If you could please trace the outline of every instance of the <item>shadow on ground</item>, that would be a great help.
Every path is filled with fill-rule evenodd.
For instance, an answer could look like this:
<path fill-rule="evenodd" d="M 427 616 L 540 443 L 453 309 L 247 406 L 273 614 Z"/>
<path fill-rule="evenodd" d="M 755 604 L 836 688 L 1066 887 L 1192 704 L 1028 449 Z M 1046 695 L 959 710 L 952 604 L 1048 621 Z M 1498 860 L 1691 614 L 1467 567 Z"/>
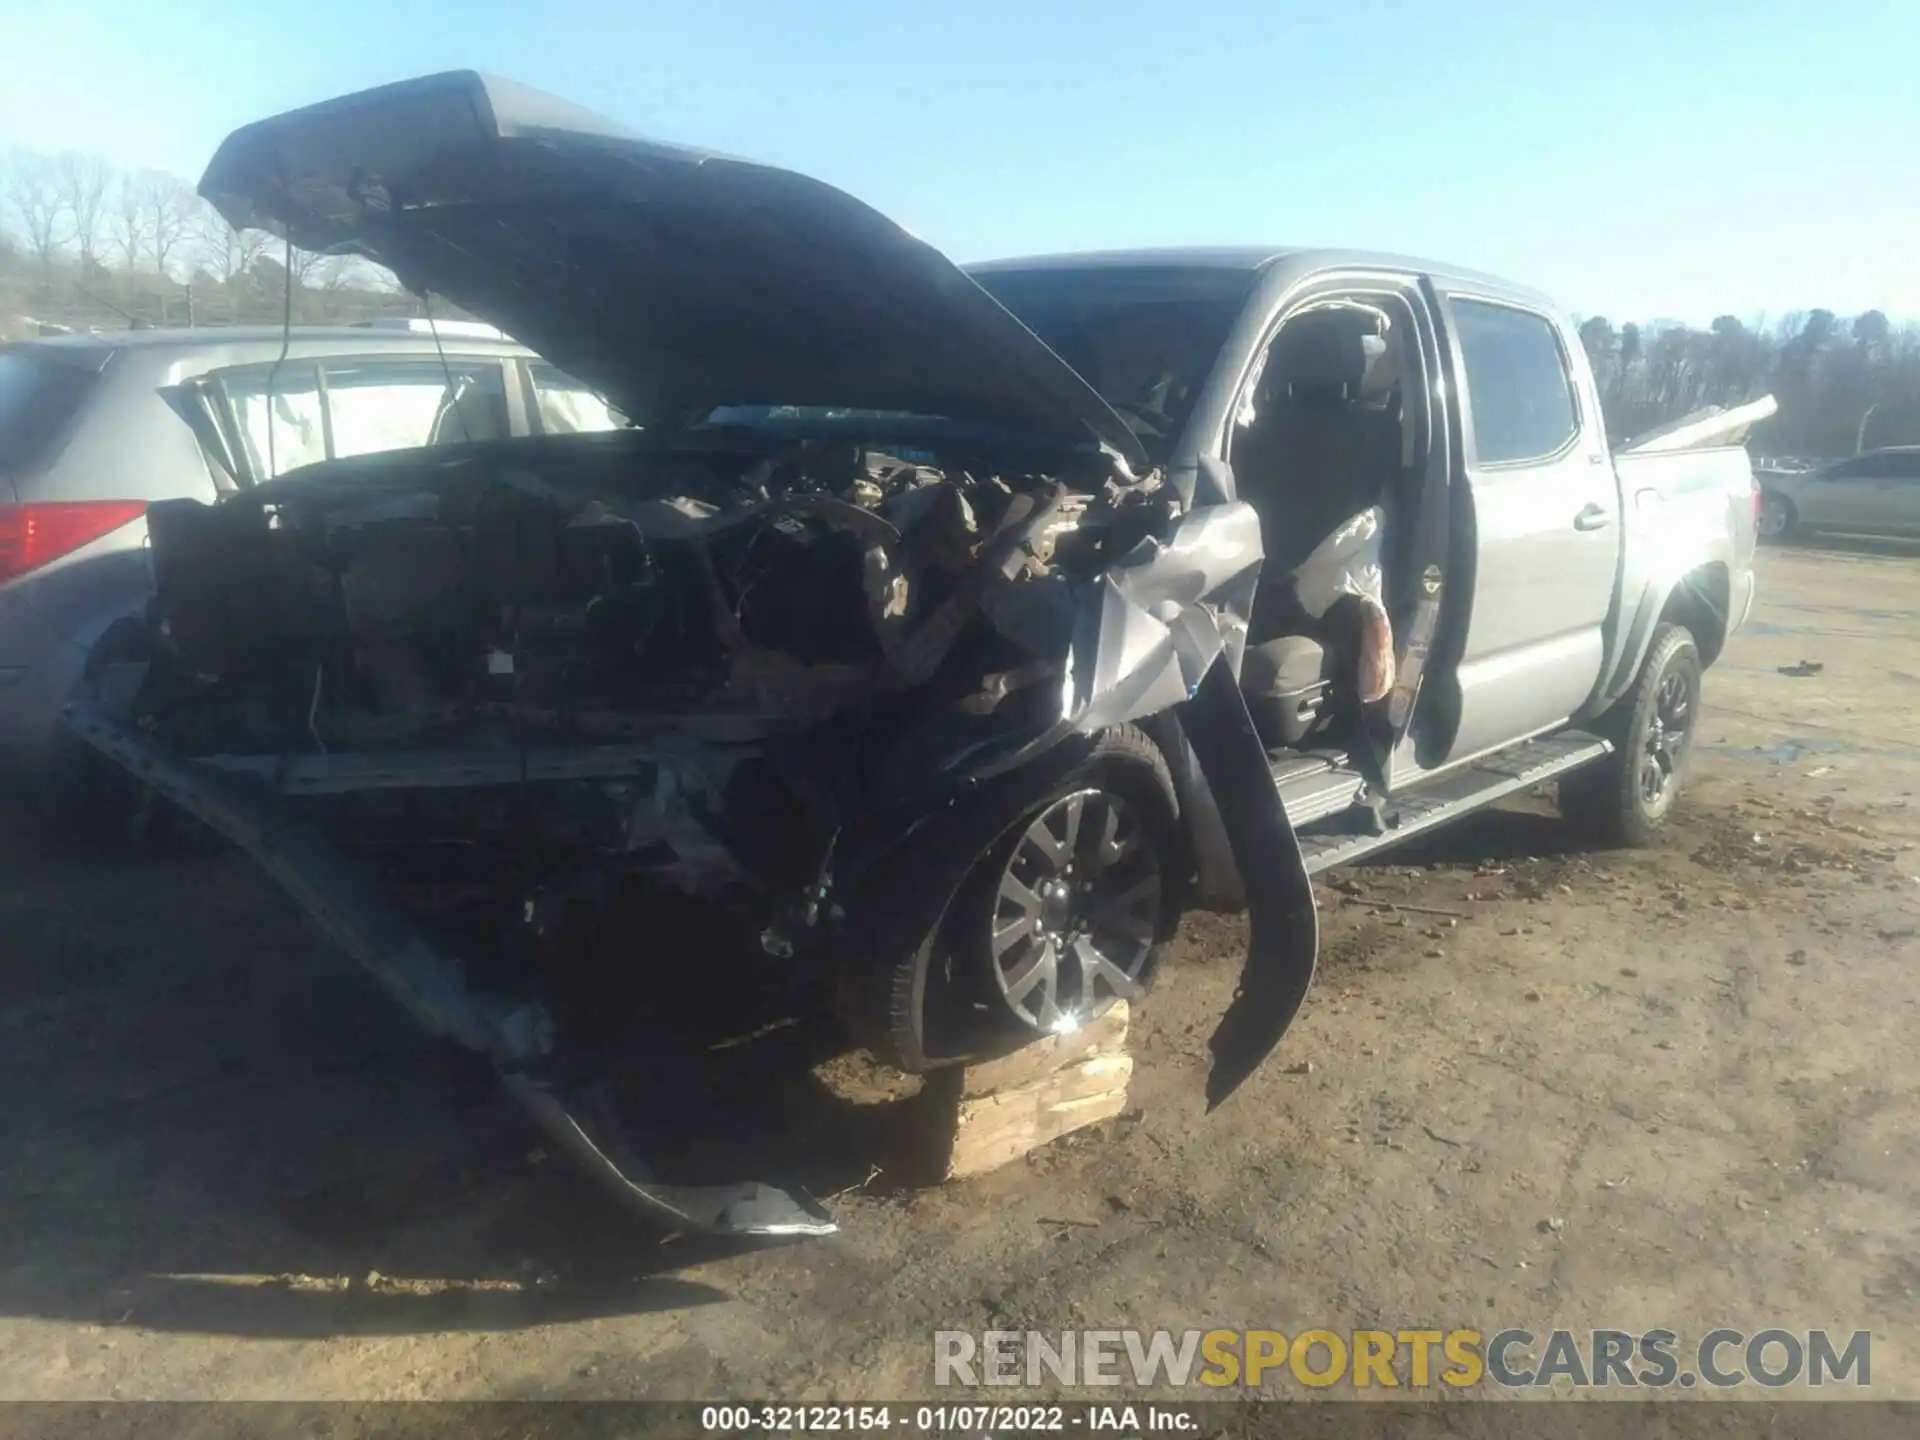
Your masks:
<path fill-rule="evenodd" d="M 697 1307 L 726 1299 L 711 1264 L 757 1247 L 665 1235 L 621 1209 L 560 1157 L 478 1062 L 429 1038 L 368 978 L 330 949 L 239 856 L 101 861 L 52 844 L 0 803 L 0 1088 L 23 1101 L 0 1113 L 0 1313 L 167 1331 L 297 1338 L 507 1329 L 576 1319 Z M 846 1189 L 910 1184 L 925 1176 L 933 1097 L 862 1061 L 797 993 L 751 1013 L 741 996 L 779 994 L 733 945 L 670 914 L 647 913 L 605 928 L 554 998 L 604 1063 L 636 1147 L 662 1177 L 686 1184 L 761 1178 L 829 1200 Z M 1399 845 L 1372 862 L 1382 866 L 1474 865 L 1582 854 L 1579 835 L 1525 801 Z"/>
<path fill-rule="evenodd" d="M 1824 552 L 1849 555 L 1874 556 L 1892 558 L 1920 558 L 1920 538 L 1822 534 L 1766 543 L 1762 551 L 1763 558 L 1767 550 L 1777 548 L 1812 556 Z"/>
<path fill-rule="evenodd" d="M 475 1062 L 444 1049 L 318 937 L 237 857 L 102 863 L 50 844 L 12 807 L 0 806 L 0 1091 L 15 1100 L 0 1116 L 0 1313 L 152 1329 L 284 1337 L 494 1329 L 706 1305 L 727 1295 L 674 1272 L 753 1248 L 662 1235 L 616 1207 L 565 1161 L 546 1158 L 540 1134 Z M 707 1012 L 737 1011 L 737 981 L 720 956 L 691 951 L 660 964 L 661 934 L 633 935 L 629 983 L 656 1004 L 598 1038 L 612 1045 L 639 1148 L 672 1180 L 755 1178 L 796 1183 L 821 1197 L 865 1182 L 892 1154 L 919 1127 L 911 1098 L 830 1087 L 818 1073 L 837 1045 L 819 1021 L 789 1015 L 712 1050 L 711 1035 L 649 1028 L 645 1015 L 704 998 Z"/>
<path fill-rule="evenodd" d="M 1595 854 L 1593 839 L 1563 819 L 1549 802 L 1528 801 L 1480 811 L 1381 851 L 1357 863 L 1355 869 L 1415 866 L 1464 866 L 1495 865 L 1518 860 L 1562 858 Z"/>

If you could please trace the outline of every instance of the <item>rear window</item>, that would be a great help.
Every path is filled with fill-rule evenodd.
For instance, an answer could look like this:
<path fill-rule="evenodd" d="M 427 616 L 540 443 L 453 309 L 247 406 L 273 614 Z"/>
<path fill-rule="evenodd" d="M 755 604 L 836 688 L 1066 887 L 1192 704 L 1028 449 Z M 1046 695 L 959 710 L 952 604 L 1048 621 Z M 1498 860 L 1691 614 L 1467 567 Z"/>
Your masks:
<path fill-rule="evenodd" d="M 251 474 L 261 481 L 319 461 L 442 444 L 498 439 L 510 434 L 504 375 L 500 361 L 486 359 L 345 357 L 333 360 L 235 368 L 216 373 Z"/>
<path fill-rule="evenodd" d="M 1860 456 L 1844 467 L 1845 478 L 1876 479 L 1909 479 L 1920 475 L 1920 452 L 1885 451 Z"/>
<path fill-rule="evenodd" d="M 0 350 L 0 472 L 16 472 L 38 465 L 71 419 L 96 377 L 87 370 L 52 361 L 24 349 Z"/>
<path fill-rule="evenodd" d="M 1481 464 L 1510 464 L 1544 460 L 1564 449 L 1577 434 L 1579 422 L 1570 375 L 1552 322 L 1531 312 L 1483 302 L 1455 300 L 1453 305 L 1464 366 L 1476 456 Z"/>

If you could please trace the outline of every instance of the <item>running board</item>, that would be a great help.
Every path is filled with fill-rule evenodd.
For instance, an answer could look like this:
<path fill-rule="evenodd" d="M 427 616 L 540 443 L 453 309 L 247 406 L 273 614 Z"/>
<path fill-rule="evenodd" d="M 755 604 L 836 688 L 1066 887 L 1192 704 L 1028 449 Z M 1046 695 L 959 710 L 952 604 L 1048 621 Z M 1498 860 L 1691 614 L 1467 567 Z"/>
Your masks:
<path fill-rule="evenodd" d="M 1606 756 L 1614 750 L 1611 742 L 1579 731 L 1567 731 L 1529 741 L 1476 762 L 1396 800 L 1387 800 L 1382 808 L 1386 826 L 1381 833 L 1342 831 L 1300 834 L 1299 843 L 1309 874 L 1315 874 L 1364 858 L 1479 809 Z"/>
<path fill-rule="evenodd" d="M 400 909 L 311 822 L 282 808 L 265 787 L 237 775 L 170 755 L 145 734 L 104 713 L 84 698 L 67 706 L 65 722 L 75 734 L 243 850 L 340 946 L 401 1001 L 426 1028 L 490 1058 L 506 1089 L 561 1148 L 630 1211 L 669 1227 L 732 1236 L 814 1236 L 834 1233 L 835 1221 L 812 1197 L 755 1182 L 715 1186 L 662 1184 L 630 1146 L 593 1076 L 569 1073 L 563 1056 L 554 1055 L 553 1023 L 540 1006 L 470 990 L 462 962 L 431 944 Z"/>

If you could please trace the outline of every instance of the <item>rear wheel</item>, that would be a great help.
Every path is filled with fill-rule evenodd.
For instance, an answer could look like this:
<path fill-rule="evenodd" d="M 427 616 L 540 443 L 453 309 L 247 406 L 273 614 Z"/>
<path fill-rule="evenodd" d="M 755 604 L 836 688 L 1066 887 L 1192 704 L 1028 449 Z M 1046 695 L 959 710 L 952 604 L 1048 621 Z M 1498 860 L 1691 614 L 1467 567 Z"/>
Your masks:
<path fill-rule="evenodd" d="M 1636 684 L 1597 727 L 1617 748 L 1606 760 L 1561 780 L 1560 799 L 1563 814 L 1605 842 L 1629 846 L 1651 844 L 1675 805 L 1687 774 L 1697 722 L 1703 671 L 1696 643 L 1684 627 L 1665 623 L 1657 628 Z"/>
<path fill-rule="evenodd" d="M 1758 522 L 1758 532 L 1761 539 L 1772 541 L 1782 541 L 1790 538 L 1798 527 L 1797 511 L 1790 500 L 1774 491 L 1763 492 Z"/>
<path fill-rule="evenodd" d="M 48 826 L 76 845 L 101 859 L 183 857 L 217 853 L 224 846 L 219 837 L 62 726 L 58 731 L 40 784 Z M 97 679 L 103 667 L 116 662 L 138 662 L 151 658 L 151 641 L 144 622 L 128 617 L 109 626 L 89 652 L 84 673 L 88 680 Z"/>

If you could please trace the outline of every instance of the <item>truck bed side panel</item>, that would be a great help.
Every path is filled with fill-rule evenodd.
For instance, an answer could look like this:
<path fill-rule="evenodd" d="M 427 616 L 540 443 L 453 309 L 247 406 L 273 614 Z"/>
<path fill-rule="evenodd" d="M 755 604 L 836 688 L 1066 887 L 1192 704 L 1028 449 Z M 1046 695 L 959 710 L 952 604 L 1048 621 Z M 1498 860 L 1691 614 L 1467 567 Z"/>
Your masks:
<path fill-rule="evenodd" d="M 1706 449 L 1622 454 L 1614 458 L 1624 502 L 1626 525 L 1619 613 L 1609 627 L 1606 666 L 1590 712 L 1602 710 L 1628 688 L 1647 650 L 1654 629 L 1677 590 L 1685 589 L 1685 615 L 1710 663 L 1751 608 L 1754 591 L 1753 561 L 1755 540 L 1750 459 L 1742 446 Z"/>

